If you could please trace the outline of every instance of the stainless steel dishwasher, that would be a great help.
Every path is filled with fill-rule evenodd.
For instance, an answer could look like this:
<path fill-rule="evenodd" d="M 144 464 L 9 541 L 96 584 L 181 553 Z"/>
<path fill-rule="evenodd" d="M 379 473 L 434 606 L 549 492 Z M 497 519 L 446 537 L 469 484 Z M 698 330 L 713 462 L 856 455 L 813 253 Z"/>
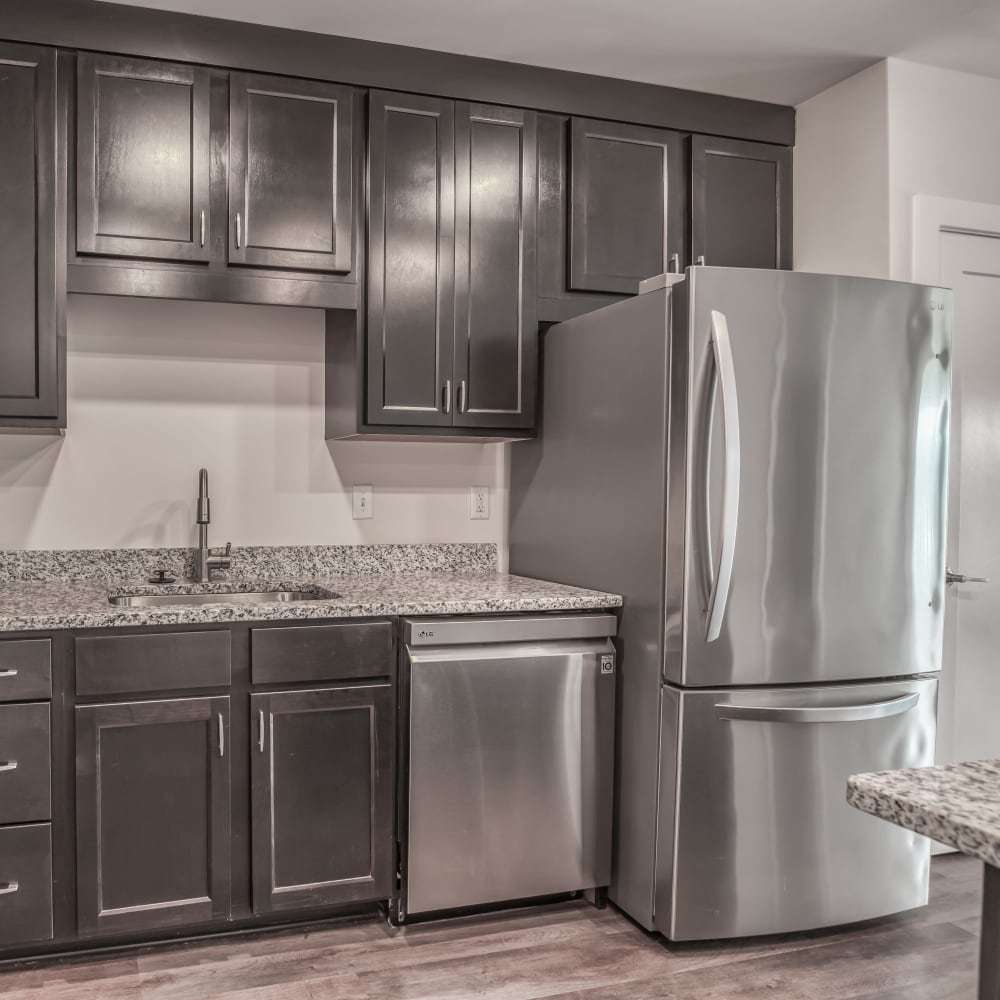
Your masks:
<path fill-rule="evenodd" d="M 415 915 L 606 887 L 610 880 L 614 746 L 615 651 L 610 639 L 616 632 L 616 617 L 604 614 L 553 614 L 535 616 L 404 620 L 402 777 L 400 784 L 401 890 L 394 917 L 399 923 Z"/>

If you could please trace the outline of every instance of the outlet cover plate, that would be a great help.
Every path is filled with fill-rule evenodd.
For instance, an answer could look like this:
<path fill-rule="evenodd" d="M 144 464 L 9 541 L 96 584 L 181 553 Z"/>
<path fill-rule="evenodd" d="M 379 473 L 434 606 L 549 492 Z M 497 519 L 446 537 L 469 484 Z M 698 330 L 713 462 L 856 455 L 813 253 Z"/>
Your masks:
<path fill-rule="evenodd" d="M 369 519 L 373 518 L 373 487 L 370 485 L 355 485 L 353 488 L 353 519 Z"/>
<path fill-rule="evenodd" d="M 470 519 L 489 519 L 490 515 L 490 490 L 488 486 L 473 486 L 470 490 Z"/>

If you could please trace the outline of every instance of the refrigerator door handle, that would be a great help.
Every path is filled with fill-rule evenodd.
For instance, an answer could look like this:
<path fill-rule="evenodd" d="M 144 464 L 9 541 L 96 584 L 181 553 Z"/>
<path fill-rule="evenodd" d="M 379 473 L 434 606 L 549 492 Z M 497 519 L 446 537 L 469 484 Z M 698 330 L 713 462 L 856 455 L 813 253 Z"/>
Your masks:
<path fill-rule="evenodd" d="M 869 721 L 903 714 L 915 706 L 921 697 L 918 691 L 889 699 L 860 705 L 832 706 L 753 706 L 734 704 L 715 704 L 718 719 L 730 721 L 758 721 L 788 723 L 824 723 Z"/>
<path fill-rule="evenodd" d="M 719 639 L 731 584 L 738 520 L 741 462 L 740 431 L 735 368 L 726 317 L 723 313 L 713 310 L 711 314 L 711 332 L 712 358 L 721 390 L 723 424 L 724 462 L 721 519 L 721 541 L 716 562 L 710 578 L 707 608 L 706 641 L 711 642 Z M 711 548 L 707 557 L 711 564 Z M 706 480 L 709 464 L 706 460 Z"/>

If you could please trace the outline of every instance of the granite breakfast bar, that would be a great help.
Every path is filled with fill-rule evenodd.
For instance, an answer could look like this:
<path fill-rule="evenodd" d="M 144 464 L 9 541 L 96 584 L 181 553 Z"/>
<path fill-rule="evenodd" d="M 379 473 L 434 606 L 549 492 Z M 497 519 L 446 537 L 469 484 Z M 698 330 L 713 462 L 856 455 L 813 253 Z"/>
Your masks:
<path fill-rule="evenodd" d="M 1000 760 L 985 760 L 923 768 L 854 775 L 848 781 L 848 802 L 856 808 L 952 847 L 964 854 L 975 857 L 984 862 L 983 902 L 980 951 L 979 1000 L 1000 1000 Z"/>

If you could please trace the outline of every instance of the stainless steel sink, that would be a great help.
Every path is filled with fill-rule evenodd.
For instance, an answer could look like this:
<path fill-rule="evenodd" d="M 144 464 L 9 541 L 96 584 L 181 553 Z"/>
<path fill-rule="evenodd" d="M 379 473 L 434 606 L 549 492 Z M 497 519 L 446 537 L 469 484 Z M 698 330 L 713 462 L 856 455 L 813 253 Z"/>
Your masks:
<path fill-rule="evenodd" d="M 315 593 L 306 591 L 282 591 L 197 593 L 191 594 L 163 594 L 117 595 L 109 597 L 111 605 L 131 607 L 194 606 L 214 604 L 231 604 L 284 603 L 335 599 L 341 595 L 330 592 Z"/>

